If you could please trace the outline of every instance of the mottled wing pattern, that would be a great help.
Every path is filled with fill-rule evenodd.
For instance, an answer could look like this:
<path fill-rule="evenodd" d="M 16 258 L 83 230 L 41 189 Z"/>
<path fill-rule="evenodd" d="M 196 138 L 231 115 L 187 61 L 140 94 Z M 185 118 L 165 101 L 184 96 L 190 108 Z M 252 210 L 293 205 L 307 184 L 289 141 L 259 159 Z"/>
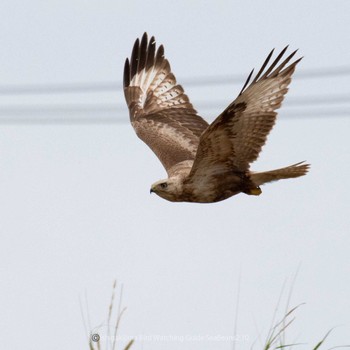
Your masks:
<path fill-rule="evenodd" d="M 199 137 L 209 125 L 197 113 L 190 102 L 182 87 L 176 83 L 176 79 L 172 72 L 168 61 L 164 56 L 164 49 L 162 45 L 156 50 L 155 38 L 153 36 L 149 41 L 146 32 L 141 40 L 137 39 L 134 45 L 130 61 L 126 59 L 124 71 L 124 91 L 127 104 L 129 108 L 131 122 L 138 136 L 150 147 L 160 160 L 167 171 L 173 166 L 181 161 L 194 159 L 199 142 Z"/>
<path fill-rule="evenodd" d="M 280 107 L 286 93 L 293 73 L 297 64 L 301 58 L 291 64 L 287 65 L 297 51 L 295 51 L 282 61 L 282 58 L 287 50 L 287 46 L 268 67 L 273 51 L 268 56 L 258 73 L 249 86 L 253 71 L 251 72 L 239 95 L 210 126 L 201 136 L 197 154 L 190 176 L 193 178 L 234 171 L 244 173 L 249 169 L 250 163 L 256 160 L 274 124 L 277 115 L 276 110 Z"/>

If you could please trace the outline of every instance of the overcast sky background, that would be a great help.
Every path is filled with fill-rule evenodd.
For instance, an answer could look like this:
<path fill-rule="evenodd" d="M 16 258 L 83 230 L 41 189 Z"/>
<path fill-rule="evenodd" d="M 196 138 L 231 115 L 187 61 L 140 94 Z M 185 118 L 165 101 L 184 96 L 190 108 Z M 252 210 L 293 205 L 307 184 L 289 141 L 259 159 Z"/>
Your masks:
<path fill-rule="evenodd" d="M 287 342 L 316 344 L 330 328 L 335 327 L 324 348 L 350 343 L 349 172 L 350 84 L 349 1 L 131 1 L 89 0 L 25 1 L 3 0 L 0 5 L 0 214 L 0 316 L 1 344 L 4 349 L 83 349 L 87 347 L 78 299 L 88 296 L 92 328 L 105 322 L 113 280 L 124 284 L 123 305 L 129 307 L 122 320 L 120 335 L 139 337 L 144 334 L 152 339 L 136 341 L 132 348 L 145 350 L 232 349 L 232 342 L 206 340 L 207 336 L 230 336 L 234 334 L 235 307 L 241 274 L 237 334 L 246 337 L 237 343 L 236 349 L 261 348 L 259 337 L 265 339 L 283 284 L 287 280 L 279 315 L 283 314 L 293 277 L 298 270 L 290 304 L 306 303 L 297 312 L 295 322 L 287 332 Z M 145 31 L 156 36 L 157 43 L 163 43 L 174 73 L 201 114 L 211 121 L 235 98 L 251 69 L 258 68 L 272 48 L 280 50 L 287 44 L 305 58 L 300 63 L 278 120 L 258 161 L 251 167 L 255 170 L 268 170 L 306 160 L 312 164 L 310 173 L 305 177 L 264 186 L 260 197 L 238 195 L 221 203 L 206 205 L 168 202 L 149 193 L 150 184 L 166 176 L 158 158 L 136 136 L 129 122 L 121 86 L 124 60 L 130 55 L 133 43 Z M 115 90 L 85 93 L 8 94 L 9 88 L 23 85 L 116 83 Z M 190 84 L 200 78 L 237 77 L 233 83 L 201 86 Z M 201 341 L 156 341 L 154 336 L 203 336 Z M 314 106 L 301 105 L 299 98 L 319 100 Z M 306 74 L 316 70 L 330 75 L 310 78 Z M 71 104 L 86 109 L 80 113 L 70 111 Z M 102 111 L 101 106 L 114 106 L 117 112 Z M 52 111 L 52 107 L 68 109 L 59 113 Z"/>

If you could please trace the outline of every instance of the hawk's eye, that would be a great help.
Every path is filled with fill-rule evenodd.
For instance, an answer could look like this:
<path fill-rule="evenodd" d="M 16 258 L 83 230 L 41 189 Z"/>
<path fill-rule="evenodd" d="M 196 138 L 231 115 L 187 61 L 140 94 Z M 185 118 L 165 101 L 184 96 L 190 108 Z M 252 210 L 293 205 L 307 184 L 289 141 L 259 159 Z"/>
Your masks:
<path fill-rule="evenodd" d="M 166 189 L 168 185 L 167 183 L 161 183 L 160 185 L 162 189 Z"/>

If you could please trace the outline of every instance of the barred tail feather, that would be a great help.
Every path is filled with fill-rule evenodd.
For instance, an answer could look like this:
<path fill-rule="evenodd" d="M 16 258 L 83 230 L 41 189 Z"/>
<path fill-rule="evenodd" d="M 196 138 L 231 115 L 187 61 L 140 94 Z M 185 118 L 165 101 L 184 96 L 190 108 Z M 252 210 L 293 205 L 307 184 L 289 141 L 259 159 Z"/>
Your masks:
<path fill-rule="evenodd" d="M 266 183 L 276 181 L 282 179 L 294 178 L 299 177 L 305 175 L 309 171 L 310 164 L 304 164 L 304 162 L 300 162 L 293 165 L 287 167 L 274 170 L 265 172 L 251 173 L 250 177 L 253 183 L 257 186 L 262 185 Z"/>

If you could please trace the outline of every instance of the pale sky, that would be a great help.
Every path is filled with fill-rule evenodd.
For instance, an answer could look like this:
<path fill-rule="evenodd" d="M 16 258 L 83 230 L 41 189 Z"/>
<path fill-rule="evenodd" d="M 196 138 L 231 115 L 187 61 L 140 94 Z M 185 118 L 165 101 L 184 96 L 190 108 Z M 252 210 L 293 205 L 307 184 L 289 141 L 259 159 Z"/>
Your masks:
<path fill-rule="evenodd" d="M 350 98 L 350 57 L 349 26 L 350 2 L 346 1 L 153 1 L 68 0 L 30 1 L 3 0 L 0 6 L 1 70 L 0 95 L 0 316 L 1 344 L 4 349 L 88 349 L 78 299 L 88 296 L 91 326 L 104 328 L 113 280 L 124 284 L 123 305 L 128 307 L 122 319 L 120 350 L 129 336 L 136 337 L 135 350 L 232 350 L 232 341 L 209 338 L 233 336 L 239 285 L 240 289 L 237 334 L 242 336 L 235 349 L 261 348 L 260 338 L 265 339 L 284 283 L 286 283 L 277 319 L 283 315 L 293 277 L 298 271 L 289 305 L 305 304 L 296 312 L 296 320 L 287 332 L 287 343 L 307 343 L 298 347 L 309 348 L 321 340 L 328 330 L 335 327 L 323 349 L 350 343 L 350 235 L 349 224 Z M 145 32 L 155 36 L 158 44 L 163 44 L 174 73 L 201 115 L 211 121 L 235 98 L 251 69 L 259 67 L 272 48 L 280 50 L 288 44 L 303 56 L 276 124 L 258 161 L 252 165 L 252 170 L 268 170 L 306 160 L 313 166 L 307 176 L 264 186 L 260 197 L 241 194 L 216 204 L 171 203 L 149 193 L 150 185 L 165 176 L 165 171 L 150 149 L 136 136 L 131 126 L 121 87 L 124 60 L 130 55 L 134 40 Z M 88 93 L 4 94 L 11 87 L 72 83 L 116 83 L 115 90 Z M 231 84 L 199 86 L 184 83 L 201 78 L 240 77 Z M 29 112 L 29 108 L 51 107 L 67 108 L 60 113 Z M 307 72 L 332 72 L 327 76 L 308 78 Z M 87 111 L 79 114 L 68 110 L 71 105 L 84 107 Z M 104 112 L 95 106 L 116 106 L 117 112 Z M 76 118 L 92 118 L 95 123 L 75 123 Z M 315 98 L 319 101 L 313 106 L 297 103 Z M 49 124 L 50 119 L 67 122 Z M 332 74 L 338 68 L 344 74 Z"/>

